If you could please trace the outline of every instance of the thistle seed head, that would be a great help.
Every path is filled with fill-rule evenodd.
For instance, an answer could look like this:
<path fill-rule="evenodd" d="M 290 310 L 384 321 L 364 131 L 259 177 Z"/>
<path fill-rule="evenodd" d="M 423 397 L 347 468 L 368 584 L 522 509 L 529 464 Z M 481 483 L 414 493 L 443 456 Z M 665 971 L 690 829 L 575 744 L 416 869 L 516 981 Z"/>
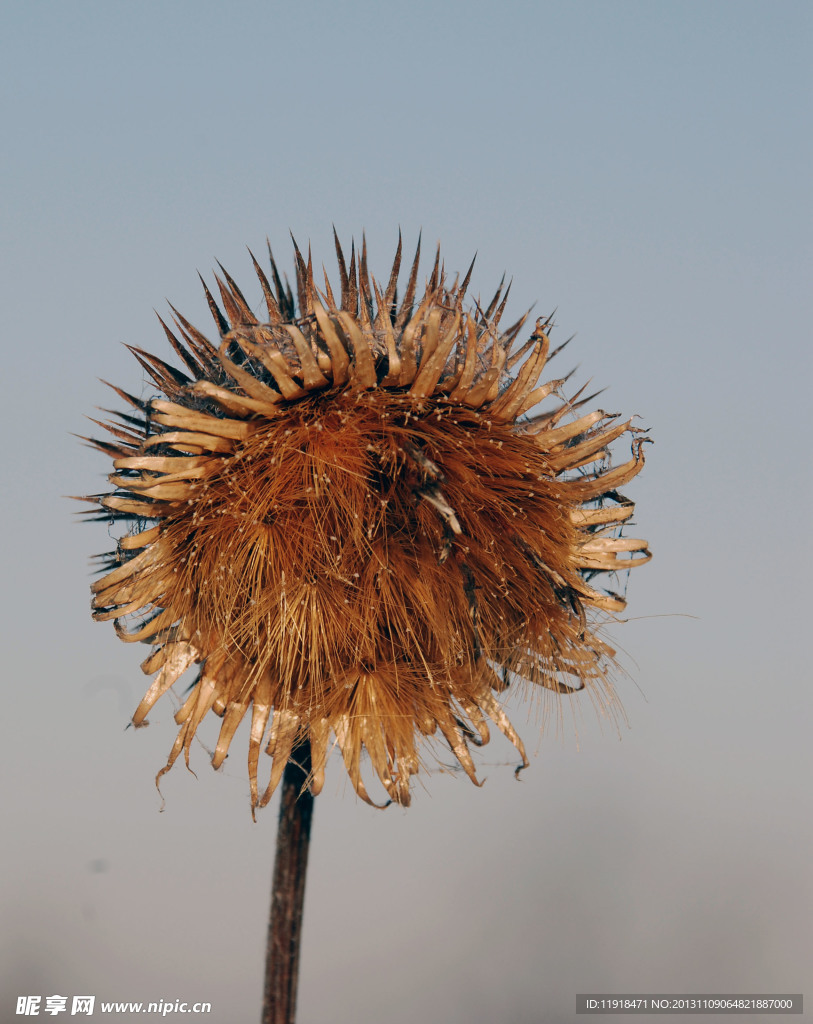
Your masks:
<path fill-rule="evenodd" d="M 119 520 L 127 526 L 93 588 L 93 618 L 111 621 L 122 640 L 153 645 L 142 670 L 155 678 L 132 718 L 137 727 L 187 668 L 198 665 L 197 677 L 175 719 L 180 728 L 162 776 L 183 752 L 187 765 L 195 731 L 210 711 L 223 718 L 211 764 L 221 766 L 241 720 L 250 717 L 248 765 L 252 810 L 268 803 L 296 746 L 308 740 L 312 756 L 311 791 L 321 791 L 330 746 L 337 745 L 356 793 L 372 804 L 362 774 L 363 750 L 391 801 L 406 805 L 426 737 L 441 735 L 466 774 L 478 782 L 471 749 L 487 742 L 492 724 L 508 737 L 527 766 L 524 747 L 497 697 L 517 678 L 561 695 L 589 687 L 602 703 L 614 699 L 606 675 L 614 653 L 596 635 L 596 621 L 624 608 L 624 598 L 596 585 L 596 577 L 638 566 L 650 558 L 646 542 L 622 536 L 634 506 L 619 491 L 643 466 L 642 439 L 629 420 L 583 408 L 594 396 L 561 398 L 562 379 L 539 383 L 550 353 L 550 321 L 540 319 L 521 345 L 525 317 L 506 329 L 500 325 L 508 294 L 501 286 L 487 307 L 465 300 L 470 276 L 449 284 L 438 254 L 422 295 L 417 288 L 420 243 L 401 299 L 397 295 L 402 243 L 385 284 L 368 273 L 366 246 L 346 259 L 336 238 L 340 288 L 315 286 L 312 260 L 295 247 L 296 299 L 269 252 L 271 281 L 252 255 L 267 310 L 260 321 L 226 271 L 216 277 L 221 305 L 203 284 L 218 336 L 213 343 L 173 308 L 173 327 L 161 322 L 183 371 L 138 348 L 131 350 L 161 394 L 147 402 L 114 387 L 131 410 L 104 424 L 112 439 L 90 441 L 113 459 L 112 492 L 92 496 L 96 518 Z M 625 434 L 633 440 L 630 460 L 612 468 L 607 446 Z M 260 750 L 271 758 L 260 784 Z M 544 398 L 555 401 L 551 410 L 533 414 Z"/>

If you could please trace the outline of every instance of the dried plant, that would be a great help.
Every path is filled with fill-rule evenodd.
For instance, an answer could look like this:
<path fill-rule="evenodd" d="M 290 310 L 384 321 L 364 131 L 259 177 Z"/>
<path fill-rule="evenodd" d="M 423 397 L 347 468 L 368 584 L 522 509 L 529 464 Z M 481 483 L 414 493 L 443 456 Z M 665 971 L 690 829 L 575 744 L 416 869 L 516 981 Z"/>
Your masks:
<path fill-rule="evenodd" d="M 104 577 L 93 585 L 93 618 L 112 621 L 122 640 L 154 645 L 142 669 L 156 676 L 132 718 L 137 727 L 186 669 L 199 664 L 197 677 L 175 719 L 180 728 L 162 776 L 183 752 L 188 764 L 194 733 L 211 710 L 223 719 L 211 764 L 221 766 L 238 726 L 250 710 L 248 766 L 252 810 L 268 803 L 295 748 L 310 743 L 310 791 L 322 790 L 328 752 L 335 741 L 357 794 L 372 803 L 362 775 L 363 751 L 391 801 L 409 804 L 411 778 L 421 766 L 427 738 L 439 732 L 470 779 L 478 781 L 470 749 L 488 742 L 490 722 L 513 742 L 525 767 L 526 752 L 498 697 L 517 679 L 562 695 L 587 687 L 603 707 L 614 700 L 606 674 L 614 654 L 597 635 L 598 622 L 625 607 L 623 597 L 596 586 L 596 577 L 639 565 L 650 558 L 645 542 L 621 535 L 634 504 L 618 492 L 643 466 L 642 439 L 629 420 L 582 408 L 595 396 L 561 398 L 562 379 L 538 384 L 550 357 L 549 321 L 538 320 L 526 342 L 517 344 L 526 318 L 501 330 L 507 295 L 501 288 L 486 307 L 465 300 L 469 277 L 449 284 L 437 256 L 422 296 L 417 289 L 419 245 L 402 299 L 397 298 L 401 243 L 386 284 L 368 273 L 366 246 L 346 260 L 336 239 L 341 291 L 315 286 L 312 264 L 295 246 L 296 299 L 271 258 L 271 282 L 252 255 L 267 310 L 262 323 L 226 271 L 217 278 L 223 309 L 203 284 L 219 337 L 214 344 L 173 308 L 174 329 L 162 325 L 183 371 L 138 348 L 131 350 L 164 397 L 143 400 L 114 387 L 131 410 L 104 424 L 113 440 L 91 442 L 113 459 L 112 492 L 94 496 L 97 518 L 120 520 L 128 526 L 113 552 L 103 556 Z M 632 459 L 613 469 L 607 446 L 625 434 L 632 438 Z M 272 761 L 261 786 L 259 765 L 262 745 Z M 546 398 L 553 408 L 535 411 Z"/>

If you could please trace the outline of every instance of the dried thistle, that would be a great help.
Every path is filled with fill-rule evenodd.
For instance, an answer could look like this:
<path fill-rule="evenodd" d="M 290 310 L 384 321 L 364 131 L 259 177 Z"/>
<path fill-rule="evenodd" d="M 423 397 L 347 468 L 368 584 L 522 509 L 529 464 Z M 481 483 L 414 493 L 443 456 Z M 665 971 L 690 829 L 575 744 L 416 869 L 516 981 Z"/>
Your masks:
<path fill-rule="evenodd" d="M 91 442 L 114 459 L 113 492 L 94 496 L 97 518 L 121 520 L 130 528 L 104 560 L 105 576 L 93 585 L 94 619 L 112 620 L 121 639 L 155 646 L 142 668 L 156 677 L 132 718 L 136 727 L 189 666 L 201 667 L 176 720 L 180 729 L 160 780 L 183 751 L 188 766 L 192 737 L 210 710 L 223 718 L 212 764 L 220 767 L 239 724 L 251 708 L 248 766 L 252 809 L 268 804 L 294 748 L 308 741 L 312 754 L 311 793 L 321 791 L 332 737 L 357 794 L 372 804 L 362 777 L 363 749 L 391 801 L 407 805 L 424 738 L 440 732 L 469 778 L 478 782 L 470 748 L 489 741 L 489 721 L 511 740 L 526 766 L 524 746 L 496 697 L 518 678 L 560 694 L 588 687 L 603 705 L 613 700 L 606 673 L 614 653 L 596 635 L 596 620 L 624 608 L 624 598 L 594 586 L 595 575 L 629 569 L 650 559 L 645 542 L 620 535 L 634 505 L 618 491 L 643 467 L 642 440 L 633 426 L 599 410 L 572 416 L 595 396 L 560 399 L 561 379 L 538 385 L 550 353 L 548 321 L 539 320 L 527 341 L 515 347 L 526 318 L 500 330 L 507 294 L 501 286 L 487 308 L 464 302 L 472 268 L 461 283 L 448 284 L 438 255 L 422 296 L 416 291 L 420 243 L 402 300 L 397 298 L 401 243 L 384 287 L 368 273 L 366 247 L 346 261 L 336 238 L 341 288 L 337 299 L 325 274 L 324 291 L 315 287 L 312 264 L 295 246 L 297 298 L 281 279 L 269 248 L 272 285 L 252 255 L 268 312 L 261 323 L 226 270 L 217 278 L 223 310 L 203 284 L 220 339 L 214 345 L 173 308 L 175 330 L 161 322 L 185 373 L 140 349 L 131 350 L 164 397 L 145 401 L 114 388 L 133 410 L 104 425 L 114 440 Z M 607 446 L 626 433 L 632 437 L 632 459 L 612 469 Z M 262 788 L 257 777 L 262 745 L 271 759 L 269 780 Z M 527 417 L 547 397 L 556 407 Z"/>

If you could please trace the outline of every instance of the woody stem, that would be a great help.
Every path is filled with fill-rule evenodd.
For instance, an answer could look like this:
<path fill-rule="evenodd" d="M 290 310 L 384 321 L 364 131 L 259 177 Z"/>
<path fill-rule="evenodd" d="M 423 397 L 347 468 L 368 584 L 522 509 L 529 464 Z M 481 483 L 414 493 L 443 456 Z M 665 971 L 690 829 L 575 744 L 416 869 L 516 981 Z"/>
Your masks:
<path fill-rule="evenodd" d="M 314 798 L 305 786 L 311 771 L 310 744 L 306 741 L 295 748 L 284 770 L 281 788 L 281 799 L 272 887 L 270 916 L 268 932 L 262 1024 L 294 1024 L 295 1013 L 306 872 Z"/>

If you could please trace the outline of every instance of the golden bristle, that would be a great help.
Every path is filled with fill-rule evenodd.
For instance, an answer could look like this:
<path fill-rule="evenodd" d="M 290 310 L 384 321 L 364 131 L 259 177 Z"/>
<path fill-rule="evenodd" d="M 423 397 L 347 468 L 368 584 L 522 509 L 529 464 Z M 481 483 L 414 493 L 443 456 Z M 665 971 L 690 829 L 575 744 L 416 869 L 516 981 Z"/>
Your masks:
<path fill-rule="evenodd" d="M 142 669 L 157 676 L 133 715 L 137 726 L 190 665 L 199 664 L 199 675 L 176 719 L 180 730 L 162 776 L 183 752 L 187 762 L 196 729 L 211 710 L 223 720 L 212 763 L 221 766 L 241 720 L 251 717 L 248 758 L 252 808 L 267 804 L 296 745 L 311 742 L 313 793 L 322 788 L 332 736 L 358 795 L 372 803 L 361 773 L 364 750 L 391 801 L 407 805 L 425 737 L 440 734 L 467 775 L 478 781 L 470 747 L 488 743 L 490 722 L 510 739 L 527 765 L 524 748 L 496 696 L 516 677 L 561 694 L 590 686 L 602 697 L 613 652 L 595 636 L 595 612 L 618 612 L 625 599 L 593 587 L 595 574 L 625 570 L 649 560 L 646 542 L 620 535 L 634 506 L 618 492 L 643 466 L 642 440 L 633 426 L 597 410 L 568 422 L 565 414 L 589 400 L 578 397 L 530 420 L 526 414 L 563 383 L 538 384 L 550 355 L 549 321 L 540 319 L 526 342 L 514 350 L 524 318 L 503 334 L 498 328 L 508 294 L 501 286 L 486 310 L 464 305 L 468 280 L 447 287 L 439 252 L 423 296 L 417 296 L 418 247 L 402 302 L 395 301 L 402 242 L 384 290 L 368 272 L 366 243 L 346 261 L 337 237 L 341 298 L 314 285 L 312 262 L 294 243 L 299 316 L 271 256 L 273 287 L 252 254 L 268 317 L 261 323 L 226 270 L 216 279 L 225 313 L 203 285 L 220 339 L 213 344 L 173 309 L 178 335 L 161 323 L 186 373 L 139 349 L 130 349 L 163 395 L 145 404 L 116 389 L 137 411 L 108 428 L 118 442 L 92 442 L 113 457 L 112 493 L 92 498 L 108 517 L 132 524 L 93 590 L 94 618 L 113 619 L 119 637 L 155 646 Z M 632 436 L 632 459 L 610 468 L 607 446 L 626 434 Z M 258 777 L 261 749 L 271 757 L 270 777 L 263 788 Z"/>

